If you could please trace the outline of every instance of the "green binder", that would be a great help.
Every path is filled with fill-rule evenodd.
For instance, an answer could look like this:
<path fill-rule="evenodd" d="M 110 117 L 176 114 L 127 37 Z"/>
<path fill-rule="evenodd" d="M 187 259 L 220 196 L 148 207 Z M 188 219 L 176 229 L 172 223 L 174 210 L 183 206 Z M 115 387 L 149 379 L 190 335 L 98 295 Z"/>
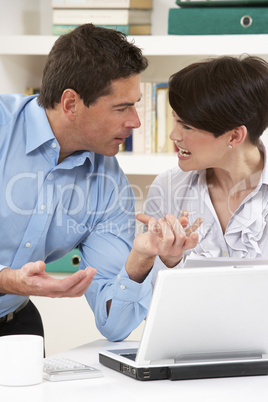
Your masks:
<path fill-rule="evenodd" d="M 173 8 L 169 10 L 168 25 L 168 34 L 173 35 L 209 35 L 260 34 L 264 34 L 268 33 L 268 7 L 193 7 L 191 8 Z"/>
<path fill-rule="evenodd" d="M 47 272 L 68 273 L 73 273 L 77 271 L 79 267 L 79 264 L 81 259 L 81 255 L 78 248 L 75 248 L 70 252 L 66 255 L 60 259 L 50 263 L 46 264 L 46 268 L 45 271 Z"/>
<path fill-rule="evenodd" d="M 267 5 L 268 7 L 268 0 L 176 0 L 176 4 L 181 7 L 214 7 L 221 6 L 219 7 L 226 6 L 230 7 L 237 6 L 263 6 Z"/>

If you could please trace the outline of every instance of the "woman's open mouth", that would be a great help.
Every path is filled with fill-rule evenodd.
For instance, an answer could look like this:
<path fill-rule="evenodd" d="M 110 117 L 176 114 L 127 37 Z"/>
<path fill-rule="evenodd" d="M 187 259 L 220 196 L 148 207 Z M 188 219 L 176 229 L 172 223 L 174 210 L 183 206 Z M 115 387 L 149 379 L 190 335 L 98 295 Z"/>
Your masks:
<path fill-rule="evenodd" d="M 177 145 L 179 155 L 183 157 L 189 157 L 191 154 L 189 151 L 178 146 L 178 145 L 175 141 L 176 147 Z"/>

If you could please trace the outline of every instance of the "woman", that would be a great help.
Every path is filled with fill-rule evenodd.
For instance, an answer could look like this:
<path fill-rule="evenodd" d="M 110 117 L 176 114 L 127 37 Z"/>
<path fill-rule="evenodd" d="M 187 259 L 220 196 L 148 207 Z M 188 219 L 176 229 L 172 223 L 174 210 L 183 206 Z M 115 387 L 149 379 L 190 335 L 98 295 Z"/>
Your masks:
<path fill-rule="evenodd" d="M 160 269 L 184 264 L 186 256 L 197 258 L 255 258 L 259 257 L 268 258 L 268 169 L 266 159 L 266 148 L 260 139 L 268 124 L 268 64 L 260 58 L 248 56 L 238 58 L 225 56 L 193 64 L 170 76 L 169 99 L 173 111 L 174 121 L 173 130 L 170 137 L 178 149 L 179 166 L 159 175 L 150 188 L 146 205 L 146 214 L 156 218 L 163 231 L 163 218 L 166 226 L 172 231 L 174 245 L 180 235 L 179 224 L 181 214 L 187 214 L 191 226 L 188 231 L 196 230 L 195 238 L 199 235 L 198 243 L 187 249 L 177 247 L 175 255 L 173 246 L 169 246 L 170 253 L 157 258 L 154 268 L 155 274 Z M 149 217 L 139 215 L 138 219 L 146 223 Z"/>

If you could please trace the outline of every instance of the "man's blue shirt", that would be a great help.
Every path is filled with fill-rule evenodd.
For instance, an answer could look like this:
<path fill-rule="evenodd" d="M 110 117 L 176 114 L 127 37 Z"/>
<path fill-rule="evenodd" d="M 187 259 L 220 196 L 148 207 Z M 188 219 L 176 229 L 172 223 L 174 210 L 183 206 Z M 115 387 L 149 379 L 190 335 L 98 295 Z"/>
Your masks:
<path fill-rule="evenodd" d="M 143 320 L 146 315 L 151 295 L 151 285 L 150 274 L 141 285 L 129 279 L 124 265 L 132 246 L 135 225 L 134 198 L 132 190 L 115 157 L 108 157 L 86 151 L 76 152 L 58 164 L 60 147 L 52 131 L 44 109 L 38 105 L 36 96 L 12 95 L 1 95 L 0 100 L 0 181 L 1 185 L 0 200 L 0 270 L 6 267 L 18 269 L 28 262 L 42 260 L 47 263 L 57 260 L 78 245 L 82 256 L 80 270 L 90 266 L 96 268 L 98 272 L 85 295 L 95 315 L 98 329 L 110 340 L 119 340 L 124 338 Z M 0 296 L 0 317 L 12 311 L 21 304 L 25 297 L 16 295 Z M 107 317 L 106 301 L 113 299 L 109 317 Z"/>

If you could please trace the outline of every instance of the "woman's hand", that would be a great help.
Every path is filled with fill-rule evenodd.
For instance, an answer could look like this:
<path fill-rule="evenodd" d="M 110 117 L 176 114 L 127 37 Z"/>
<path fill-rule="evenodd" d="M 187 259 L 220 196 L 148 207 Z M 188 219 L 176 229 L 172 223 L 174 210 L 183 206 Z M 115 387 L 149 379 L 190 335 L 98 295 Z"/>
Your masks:
<path fill-rule="evenodd" d="M 141 222 L 147 225 L 148 229 L 147 232 L 140 235 L 135 239 L 134 246 L 142 253 L 153 256 L 154 255 L 158 255 L 166 266 L 171 268 L 177 265 L 183 256 L 184 252 L 189 249 L 195 248 L 198 242 L 199 237 L 196 231 L 203 221 L 202 218 L 198 218 L 191 226 L 188 226 L 189 222 L 188 219 L 189 211 L 183 211 L 179 219 L 174 216 L 169 214 L 157 221 L 156 219 L 144 214 L 138 214 L 136 218 Z"/>

